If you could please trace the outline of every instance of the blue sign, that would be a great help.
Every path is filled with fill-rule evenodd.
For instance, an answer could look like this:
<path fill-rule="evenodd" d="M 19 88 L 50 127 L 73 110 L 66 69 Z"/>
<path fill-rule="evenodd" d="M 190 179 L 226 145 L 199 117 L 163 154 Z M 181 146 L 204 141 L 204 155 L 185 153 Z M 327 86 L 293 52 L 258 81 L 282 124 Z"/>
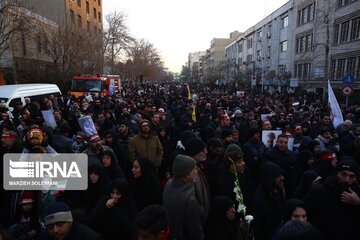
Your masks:
<path fill-rule="evenodd" d="M 354 76 L 350 74 L 346 74 L 343 78 L 344 79 L 342 79 L 344 84 L 352 84 L 354 81 Z"/>

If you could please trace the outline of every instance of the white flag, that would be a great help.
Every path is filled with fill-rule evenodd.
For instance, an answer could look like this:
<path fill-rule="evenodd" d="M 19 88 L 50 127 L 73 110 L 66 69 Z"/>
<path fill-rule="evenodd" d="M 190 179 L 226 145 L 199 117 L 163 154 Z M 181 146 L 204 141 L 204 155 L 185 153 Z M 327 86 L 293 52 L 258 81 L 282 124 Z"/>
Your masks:
<path fill-rule="evenodd" d="M 331 111 L 330 112 L 331 117 L 334 128 L 335 128 L 340 124 L 344 122 L 341 110 L 335 96 L 329 80 L 328 81 L 328 100 L 329 106 Z"/>

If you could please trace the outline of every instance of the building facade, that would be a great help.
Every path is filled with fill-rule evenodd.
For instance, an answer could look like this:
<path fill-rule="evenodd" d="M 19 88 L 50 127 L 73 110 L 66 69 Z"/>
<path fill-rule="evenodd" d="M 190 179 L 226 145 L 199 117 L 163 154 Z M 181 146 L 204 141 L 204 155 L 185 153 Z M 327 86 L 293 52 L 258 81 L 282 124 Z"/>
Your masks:
<path fill-rule="evenodd" d="M 265 90 L 293 90 L 296 86 L 303 87 L 310 91 L 321 91 L 326 85 L 327 79 L 331 80 L 335 88 L 341 88 L 343 76 L 350 75 L 356 80 L 360 80 L 360 0 L 290 0 L 258 23 L 248 29 L 225 47 L 225 61 L 227 65 L 222 74 L 226 81 L 244 81 L 249 85 L 252 78 L 256 78 L 257 86 Z M 356 81 L 353 87 L 358 88 Z"/>
<path fill-rule="evenodd" d="M 27 6 L 35 11 L 41 15 L 58 23 L 62 23 L 68 19 L 73 23 L 84 28 L 89 31 L 97 32 L 102 31 L 103 26 L 102 23 L 102 0 L 41 0 L 27 0 Z"/>
<path fill-rule="evenodd" d="M 202 69 L 202 65 L 201 61 L 206 54 L 206 52 L 204 51 L 199 51 L 197 52 L 189 53 L 188 58 L 188 66 L 190 77 L 190 81 L 193 82 L 197 82 L 201 80 L 202 74 L 201 76 Z"/>

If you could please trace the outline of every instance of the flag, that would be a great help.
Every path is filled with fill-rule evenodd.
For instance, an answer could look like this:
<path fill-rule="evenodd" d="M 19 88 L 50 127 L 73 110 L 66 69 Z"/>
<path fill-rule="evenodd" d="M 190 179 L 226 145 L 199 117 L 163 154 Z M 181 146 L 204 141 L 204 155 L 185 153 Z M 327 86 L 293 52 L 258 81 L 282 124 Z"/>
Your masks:
<path fill-rule="evenodd" d="M 330 117 L 331 117 L 334 128 L 335 128 L 340 124 L 344 122 L 341 110 L 338 103 L 332 88 L 329 79 L 328 82 L 328 102 L 330 109 Z"/>
<path fill-rule="evenodd" d="M 188 84 L 187 86 L 188 94 L 188 100 L 191 100 L 192 99 L 191 94 L 190 88 Z"/>
<path fill-rule="evenodd" d="M 192 118 L 193 121 L 196 122 L 196 109 L 195 111 L 196 107 L 197 106 L 193 105 Z"/>

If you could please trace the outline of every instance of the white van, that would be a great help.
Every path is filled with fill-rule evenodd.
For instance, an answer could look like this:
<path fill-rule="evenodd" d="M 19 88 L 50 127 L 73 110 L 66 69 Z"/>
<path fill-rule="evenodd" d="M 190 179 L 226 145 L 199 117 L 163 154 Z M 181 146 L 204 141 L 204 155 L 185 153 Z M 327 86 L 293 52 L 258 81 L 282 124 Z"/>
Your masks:
<path fill-rule="evenodd" d="M 61 95 L 61 91 L 56 84 L 44 84 L 38 83 L 40 84 L 22 84 L 8 85 L 4 85 L 0 86 L 0 101 L 5 101 L 6 106 L 11 110 L 11 108 L 15 107 L 16 103 L 22 102 L 23 106 L 25 105 L 25 98 L 29 97 L 30 99 L 39 101 L 46 97 L 50 95 L 58 96 Z"/>

